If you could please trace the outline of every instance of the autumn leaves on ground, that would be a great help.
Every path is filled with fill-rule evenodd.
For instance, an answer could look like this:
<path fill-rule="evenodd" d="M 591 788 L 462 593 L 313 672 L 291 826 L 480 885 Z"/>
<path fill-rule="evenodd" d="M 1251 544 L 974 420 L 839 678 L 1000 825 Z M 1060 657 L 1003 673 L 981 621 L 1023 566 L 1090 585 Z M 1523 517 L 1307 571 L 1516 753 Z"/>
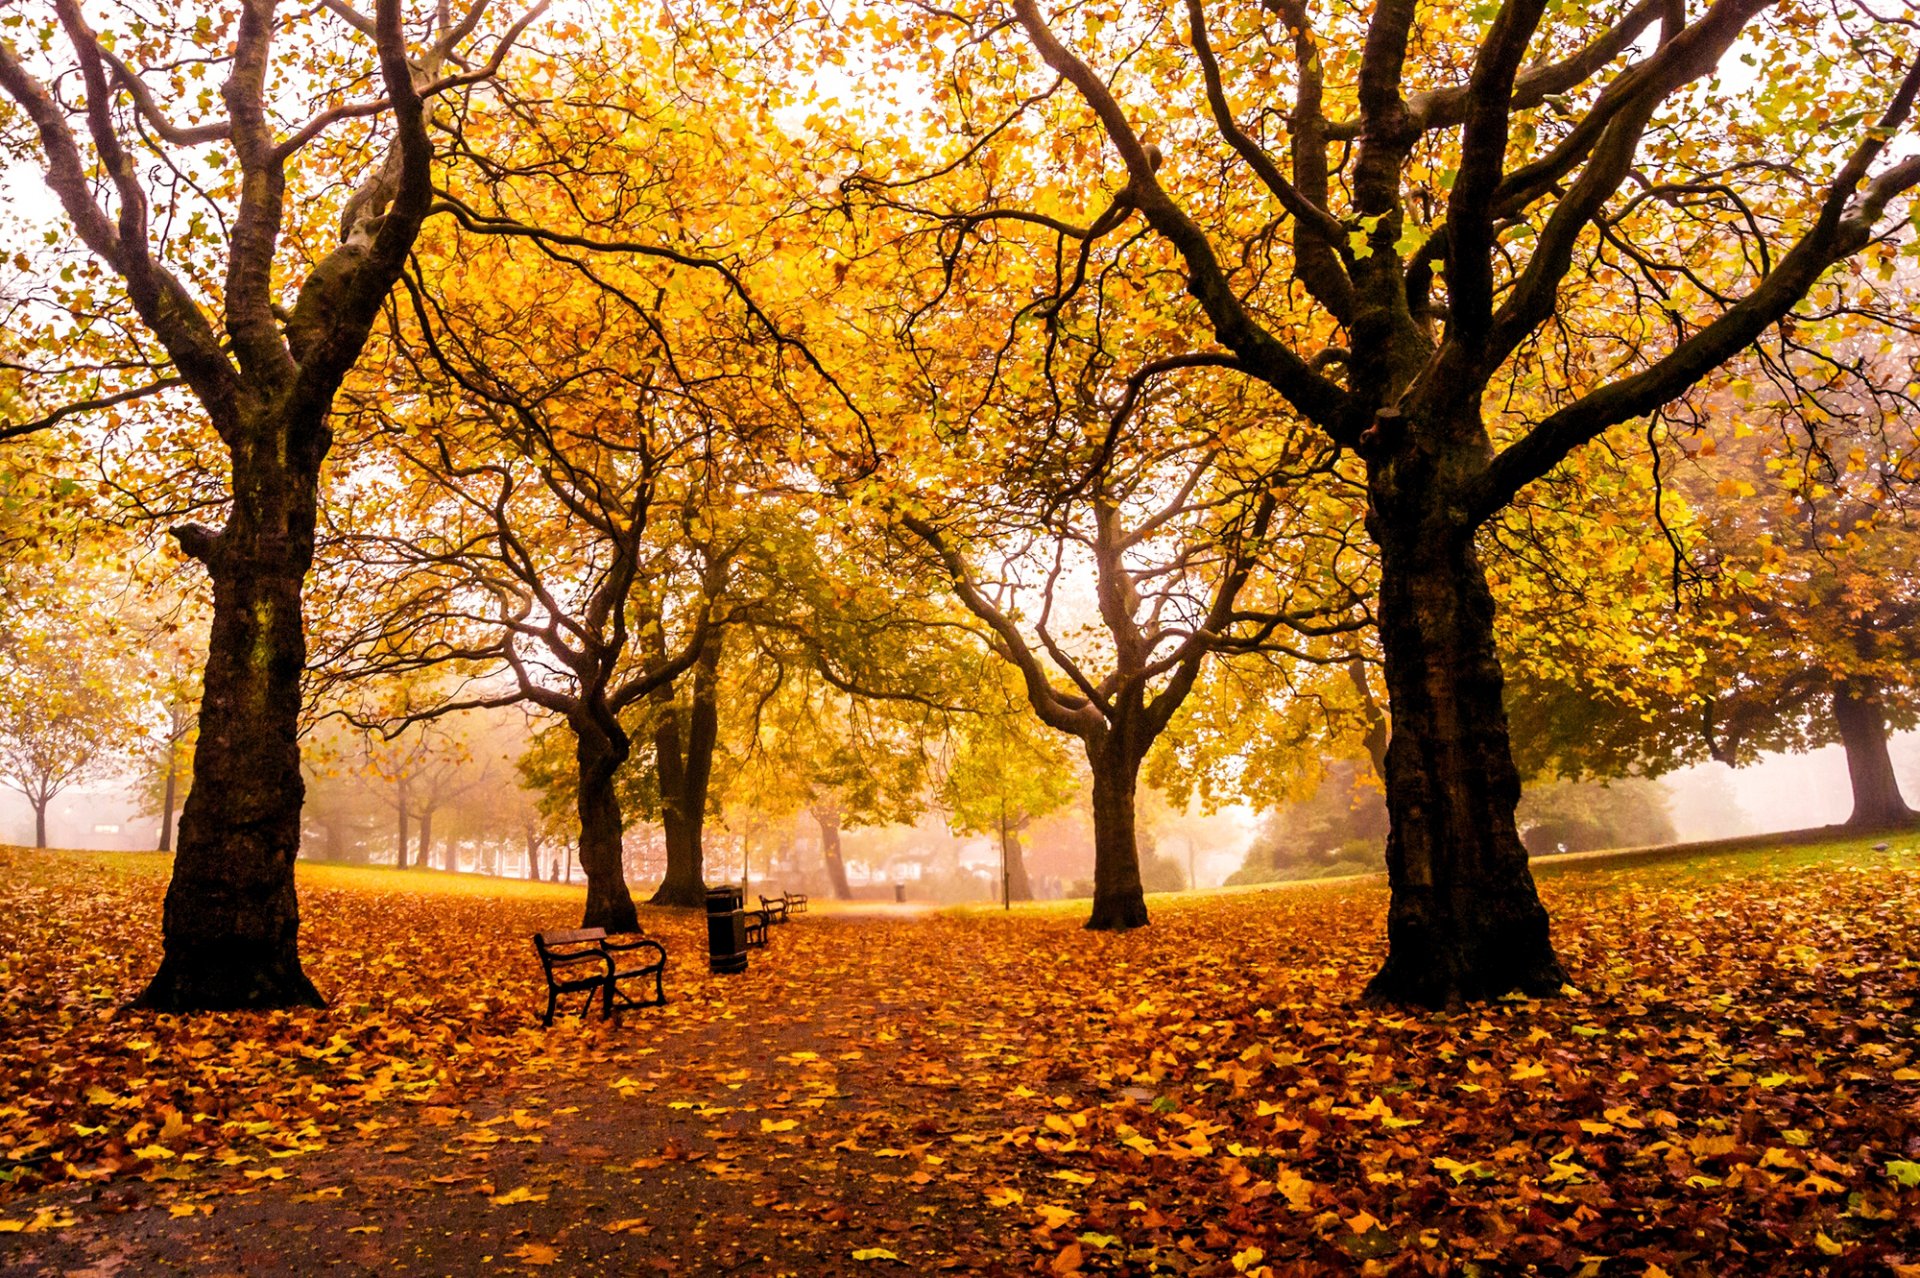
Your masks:
<path fill-rule="evenodd" d="M 1920 1273 L 1920 1121 L 1912 921 L 1920 911 L 1920 844 L 1883 851 L 1850 844 L 1548 873 L 1542 881 L 1577 988 L 1556 1001 L 1508 1001 L 1435 1016 L 1361 1007 L 1353 997 L 1378 960 L 1385 891 L 1373 882 L 1155 900 L 1156 927 L 1137 934 L 1089 935 L 1071 910 L 813 913 L 779 929 L 744 977 L 708 976 L 694 916 L 650 911 L 645 924 L 672 948 L 668 1007 L 543 1031 L 529 933 L 577 910 L 577 890 L 392 871 L 302 867 L 309 970 L 333 1001 L 328 1010 L 180 1019 L 123 1010 L 153 962 L 164 858 L 1 852 L 0 1272 L 398 1272 L 981 1272 L 1714 1274 L 1740 1272 Z"/>

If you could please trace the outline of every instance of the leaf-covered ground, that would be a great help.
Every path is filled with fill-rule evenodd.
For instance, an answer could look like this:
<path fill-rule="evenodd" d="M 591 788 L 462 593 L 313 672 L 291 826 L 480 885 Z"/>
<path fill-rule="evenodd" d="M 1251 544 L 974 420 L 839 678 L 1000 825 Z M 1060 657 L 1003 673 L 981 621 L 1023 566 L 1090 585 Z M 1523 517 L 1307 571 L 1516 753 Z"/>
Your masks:
<path fill-rule="evenodd" d="M 1542 880 L 1577 990 L 1554 1002 L 1506 1002 L 1447 1017 L 1364 1009 L 1353 998 L 1378 959 L 1385 891 L 1370 882 L 1154 900 L 1155 926 L 1123 937 L 1085 934 L 1074 909 L 899 915 L 814 913 L 780 930 L 743 977 L 706 974 L 694 917 L 648 917 L 673 950 L 668 1008 L 542 1031 L 530 931 L 575 921 L 575 891 L 417 873 L 303 866 L 304 949 L 327 1011 L 178 1019 L 121 1010 L 153 963 L 166 862 L 156 857 L 0 852 L 0 1273 L 887 1272 L 1794 1274 L 1920 1274 L 1920 1062 L 1915 1034 L 1920 853 L 1899 842 L 1887 853 L 1849 846 L 1551 873 Z"/>

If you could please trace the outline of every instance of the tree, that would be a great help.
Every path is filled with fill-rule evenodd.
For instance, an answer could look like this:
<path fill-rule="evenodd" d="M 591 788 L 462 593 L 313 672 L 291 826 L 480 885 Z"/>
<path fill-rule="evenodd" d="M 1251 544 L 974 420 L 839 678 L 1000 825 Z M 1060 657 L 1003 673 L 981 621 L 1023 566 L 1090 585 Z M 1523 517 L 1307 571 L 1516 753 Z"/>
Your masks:
<path fill-rule="evenodd" d="M 1832 359 L 1798 351 L 1757 371 L 1772 376 L 1724 411 L 1740 416 L 1743 428 L 1724 444 L 1698 448 L 1686 478 L 1696 493 L 1713 580 L 1698 612 L 1720 616 L 1728 642 L 1712 646 L 1705 680 L 1686 718 L 1701 728 L 1707 752 L 1733 765 L 1766 751 L 1838 743 L 1845 749 L 1853 800 L 1848 825 L 1866 831 L 1910 826 L 1917 816 L 1900 791 L 1889 751 L 1889 731 L 1920 723 L 1915 623 L 1920 620 L 1920 527 L 1910 501 L 1920 454 L 1909 391 L 1912 355 L 1879 340 L 1822 342 Z M 1696 614 L 1674 619 L 1692 631 L 1701 626 Z"/>
<path fill-rule="evenodd" d="M 939 797 L 956 832 L 990 834 L 1000 843 L 1003 904 L 1034 899 L 1022 851 L 1021 834 L 1033 821 L 1061 808 L 1079 792 L 1079 779 L 1056 737 L 1035 733 L 1030 724 L 1010 714 L 980 717 L 959 729 L 953 755 L 940 782 Z"/>
<path fill-rule="evenodd" d="M 0 647 L 0 683 L 7 689 L 0 699 L 0 784 L 23 794 L 35 815 L 35 847 L 47 847 L 47 813 L 52 800 L 71 786 L 109 772 L 138 736 L 125 668 L 103 655 L 99 642 L 64 628 L 41 634 L 8 633 Z"/>
<path fill-rule="evenodd" d="M 1823 288 L 1829 268 L 1888 235 L 1887 214 L 1920 178 L 1920 161 L 1897 146 L 1920 84 L 1909 32 L 1863 11 L 1848 75 L 1827 77 L 1824 27 L 1755 0 L 1725 0 L 1689 19 L 1684 7 L 1647 0 L 1613 16 L 1509 0 L 1488 13 L 1400 0 L 1318 16 L 1296 0 L 1209 16 L 1204 0 L 1188 0 L 1182 32 L 1155 5 L 1045 14 L 1040 0 L 1014 0 L 977 21 L 945 10 L 922 13 L 924 48 L 947 83 L 966 85 L 967 153 L 1000 144 L 1002 172 L 1056 178 L 1040 198 L 1010 181 L 944 216 L 949 238 L 1025 235 L 1061 246 L 1060 294 L 1112 269 L 1145 228 L 1155 245 L 1129 280 L 1155 302 L 1133 368 L 1184 357 L 1263 383 L 1364 471 L 1367 531 L 1379 560 L 1378 619 L 1393 730 L 1387 754 L 1389 954 L 1369 988 L 1375 998 L 1432 1005 L 1511 992 L 1553 993 L 1565 980 L 1513 820 L 1519 796 L 1480 531 L 1520 493 L 1616 426 L 1662 413 Z M 1758 82 L 1737 90 L 1713 77 L 1742 38 L 1754 42 Z M 1104 149 L 1120 159 L 1118 181 L 1074 161 Z M 1078 223 L 1057 215 L 1099 189 L 1106 206 Z M 1035 78 L 1027 50 L 1073 95 L 1069 105 Z M 1190 303 L 1168 296 L 1151 271 L 1182 278 Z M 1832 95 L 1818 114 L 1800 110 L 1809 83 Z M 1201 339 L 1183 350 L 1168 333 Z"/>
<path fill-rule="evenodd" d="M 378 0 L 370 18 L 342 4 L 289 16 L 272 0 L 167 23 L 128 8 L 123 30 L 97 34 L 76 0 L 56 0 L 53 22 L 33 21 L 30 40 L 0 44 L 0 86 L 31 124 L 47 182 L 83 246 L 110 271 L 152 344 L 117 324 L 85 325 L 85 346 L 107 368 L 151 369 L 153 379 L 97 396 L 81 407 L 101 407 L 184 386 L 223 445 L 232 477 L 224 527 L 180 524 L 173 535 L 211 575 L 214 602 L 194 770 L 163 920 L 164 960 L 138 1003 L 162 1011 L 320 1003 L 299 962 L 294 874 L 303 786 L 299 763 L 300 676 L 306 665 L 302 593 L 314 550 L 316 504 L 334 397 L 353 366 L 432 206 L 434 149 L 426 101 L 489 77 L 524 21 L 501 39 L 491 59 L 470 52 L 481 9 L 458 19 L 445 6 L 425 42 L 410 40 L 401 0 Z M 289 167 L 344 126 L 364 121 L 341 174 L 353 192 L 336 208 L 298 207 Z M 311 242 L 321 210 L 338 213 L 338 234 L 285 305 L 274 280 L 285 241 Z M 281 98 L 297 101 L 324 85 L 335 101 L 283 134 L 276 125 Z M 284 35 L 307 41 L 312 57 L 288 60 L 275 47 Z M 68 297 L 75 320 L 90 310 L 91 280 Z M 206 68 L 224 63 L 228 74 L 216 95 L 205 83 Z M 76 97 L 51 88 L 72 74 L 84 90 Z M 373 62 L 375 94 L 353 93 Z M 205 167 L 212 183 L 181 177 Z M 210 192 L 196 209 L 185 193 Z"/>
<path fill-rule="evenodd" d="M 1040 722 L 1079 739 L 1091 772 L 1095 843 L 1094 893 L 1088 928 L 1122 930 L 1146 924 L 1135 807 L 1141 766 L 1213 657 L 1286 645 L 1304 655 L 1307 642 L 1359 629 L 1366 621 L 1352 586 L 1299 542 L 1280 492 L 1325 474 L 1324 455 L 1292 430 L 1232 432 L 1219 426 L 1221 415 L 1244 421 L 1244 405 L 1162 389 L 1160 378 L 1185 366 L 1178 362 L 1147 372 L 1104 412 L 1072 412 L 1048 425 L 1045 445 L 1032 440 L 985 483 L 919 490 L 907 501 L 940 510 L 935 516 L 904 508 L 899 521 L 926 545 L 960 601 L 983 623 L 988 645 L 1014 669 Z M 1100 635 L 1069 642 L 1055 632 L 1075 621 L 1065 594 L 1074 578 L 1089 578 Z M 1282 543 L 1301 549 L 1288 574 L 1263 571 Z M 984 459 L 956 451 L 956 460 L 979 468 Z M 981 452 L 1005 446 L 989 439 Z"/>

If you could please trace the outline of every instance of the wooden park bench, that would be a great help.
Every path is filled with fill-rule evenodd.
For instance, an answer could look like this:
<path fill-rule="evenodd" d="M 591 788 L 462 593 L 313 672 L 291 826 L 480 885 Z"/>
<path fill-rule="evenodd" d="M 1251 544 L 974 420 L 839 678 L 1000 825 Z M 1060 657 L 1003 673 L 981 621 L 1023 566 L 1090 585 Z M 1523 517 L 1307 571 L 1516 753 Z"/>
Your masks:
<path fill-rule="evenodd" d="M 611 938 L 602 927 L 542 932 L 534 935 L 534 942 L 548 983 L 548 1001 L 542 1024 L 551 1027 L 562 994 L 586 993 L 579 1014 L 584 1018 L 598 996 L 602 1002 L 604 1018 L 614 1018 L 619 1009 L 660 1005 L 665 1003 L 663 976 L 668 954 L 661 944 L 645 937 Z M 632 998 L 619 990 L 621 981 L 640 980 L 652 976 L 656 994 L 651 998 Z"/>
<path fill-rule="evenodd" d="M 771 922 L 780 923 L 787 923 L 791 914 L 805 913 L 808 897 L 804 894 L 784 893 L 778 897 L 770 897 L 761 893 L 759 897 L 762 912 L 767 914 Z"/>
<path fill-rule="evenodd" d="M 770 912 L 764 908 L 756 910 L 742 910 L 745 942 L 750 947 L 763 947 L 767 944 L 770 919 Z"/>

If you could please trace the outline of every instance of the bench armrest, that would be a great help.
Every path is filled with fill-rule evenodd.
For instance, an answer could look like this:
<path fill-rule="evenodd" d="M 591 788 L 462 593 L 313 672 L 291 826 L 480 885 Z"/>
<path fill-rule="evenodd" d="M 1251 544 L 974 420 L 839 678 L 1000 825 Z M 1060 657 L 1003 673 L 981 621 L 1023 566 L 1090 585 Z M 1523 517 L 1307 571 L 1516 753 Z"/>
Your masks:
<path fill-rule="evenodd" d="M 653 950 L 657 955 L 660 963 L 664 965 L 668 957 L 665 947 L 660 943 L 649 938 L 638 938 L 627 942 L 615 942 L 611 940 L 603 942 L 609 967 L 613 968 L 613 953 L 647 949 Z"/>
<path fill-rule="evenodd" d="M 598 948 L 571 952 L 557 952 L 546 950 L 540 951 L 540 957 L 544 965 L 551 968 L 587 961 L 605 962 L 607 955 Z"/>

